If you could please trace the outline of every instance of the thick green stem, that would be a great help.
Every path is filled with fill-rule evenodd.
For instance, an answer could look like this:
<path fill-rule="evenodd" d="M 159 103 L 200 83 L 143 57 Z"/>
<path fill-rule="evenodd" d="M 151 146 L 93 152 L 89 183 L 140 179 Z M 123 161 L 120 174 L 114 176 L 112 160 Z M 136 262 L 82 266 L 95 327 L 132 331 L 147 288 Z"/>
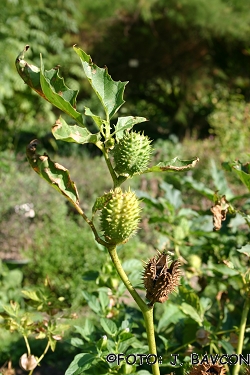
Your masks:
<path fill-rule="evenodd" d="M 123 269 L 116 251 L 116 247 L 108 249 L 109 253 L 119 275 L 121 279 L 125 285 L 127 289 L 139 307 L 143 314 L 144 319 L 146 328 L 147 337 L 149 348 L 149 354 L 155 355 L 150 358 L 150 362 L 154 362 L 154 358 L 157 358 L 157 352 L 156 347 L 154 330 L 153 315 L 153 307 L 146 304 L 139 295 L 132 285 L 127 276 L 127 275 Z M 156 363 L 152 365 L 153 375 L 160 375 L 159 364 L 157 359 Z"/>
<path fill-rule="evenodd" d="M 109 157 L 108 153 L 105 148 L 106 147 L 102 147 L 101 150 L 102 151 L 107 165 L 111 176 L 113 181 L 114 187 L 118 187 L 120 185 L 118 179 L 111 163 Z"/>
<path fill-rule="evenodd" d="M 249 292 L 247 292 L 247 296 L 244 304 L 241 318 L 239 335 L 238 340 L 237 350 L 236 354 L 242 354 L 243 345 L 244 337 L 246 326 L 248 314 L 250 306 Z M 233 370 L 233 375 L 238 375 L 240 369 L 240 365 L 239 361 L 238 361 Z"/>
<path fill-rule="evenodd" d="M 142 311 L 146 311 L 149 309 L 147 305 L 142 299 L 132 285 L 127 276 L 127 275 L 123 269 L 116 251 L 116 247 L 108 249 L 112 260 L 121 279 L 129 292 Z"/>
<path fill-rule="evenodd" d="M 158 361 L 157 352 L 156 346 L 154 329 L 153 316 L 153 307 L 149 307 L 151 308 L 144 312 L 143 313 L 146 329 L 148 342 L 149 348 L 149 354 L 150 354 L 154 355 L 157 359 L 156 363 L 152 365 L 152 367 L 153 375 L 160 375 L 159 365 Z M 152 362 L 154 362 L 153 355 L 152 357 Z"/>

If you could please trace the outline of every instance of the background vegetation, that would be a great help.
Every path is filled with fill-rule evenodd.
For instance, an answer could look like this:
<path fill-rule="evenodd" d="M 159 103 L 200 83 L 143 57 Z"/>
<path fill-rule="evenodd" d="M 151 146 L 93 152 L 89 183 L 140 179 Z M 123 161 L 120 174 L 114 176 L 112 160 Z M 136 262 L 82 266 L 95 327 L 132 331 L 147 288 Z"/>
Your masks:
<path fill-rule="evenodd" d="M 202 307 L 211 306 L 207 327 L 213 338 L 209 345 L 232 351 L 230 333 L 227 329 L 237 323 L 237 315 L 242 305 L 241 282 L 237 275 L 227 275 L 213 265 L 229 259 L 237 269 L 235 251 L 249 241 L 248 227 L 239 216 L 229 217 L 220 234 L 212 233 L 212 221 L 210 211 L 212 193 L 216 190 L 237 202 L 238 208 L 249 212 L 249 200 L 246 192 L 229 172 L 225 178 L 219 162 L 239 159 L 247 161 L 249 149 L 250 123 L 249 105 L 250 93 L 250 14 L 246 0 L 188 0 L 119 0 L 115 1 L 89 0 L 52 1 L 6 0 L 0 3 L 0 176 L 1 180 L 0 201 L 0 252 L 3 263 L 0 271 L 1 303 L 16 299 L 24 309 L 24 301 L 20 295 L 21 288 L 43 284 L 48 277 L 54 296 L 65 298 L 65 308 L 81 317 L 86 315 L 86 295 L 81 294 L 83 290 L 94 291 L 97 285 L 114 288 L 116 277 L 108 267 L 106 252 L 96 246 L 88 228 L 78 218 L 65 201 L 35 176 L 26 162 L 25 147 L 33 138 L 41 139 L 46 150 L 50 150 L 70 170 L 72 178 L 77 184 L 84 208 L 87 212 L 96 197 L 110 188 L 110 182 L 103 170 L 104 162 L 93 149 L 55 142 L 50 133 L 51 126 L 57 118 L 58 112 L 24 85 L 15 69 L 15 58 L 27 43 L 32 47 L 27 56 L 32 63 L 39 66 L 39 54 L 42 53 L 46 68 L 61 65 L 60 71 L 68 86 L 79 90 L 79 110 L 90 103 L 92 108 L 96 106 L 95 98 L 91 96 L 87 81 L 83 75 L 79 60 L 71 47 L 75 43 L 90 54 L 99 66 L 107 65 L 113 80 L 130 81 L 125 93 L 126 104 L 122 108 L 123 113 L 148 117 L 149 121 L 143 124 L 144 133 L 154 139 L 155 160 L 168 160 L 175 156 L 187 158 L 198 155 L 201 160 L 200 166 L 188 176 L 160 178 L 136 178 L 132 185 L 144 198 L 144 216 L 139 235 L 120 250 L 125 261 L 131 258 L 145 260 L 154 253 L 154 249 L 173 248 L 186 260 L 185 286 L 191 285 L 199 295 Z M 158 306 L 157 321 L 160 351 L 173 351 L 192 343 L 202 350 L 194 335 L 200 324 L 189 315 L 175 315 L 181 322 L 175 328 L 176 320 L 170 319 L 164 306 Z M 19 338 L 2 331 L 0 357 L 2 365 L 11 357 L 16 367 L 22 351 Z M 120 320 L 129 316 L 135 320 L 135 333 L 140 337 L 140 319 L 136 311 L 119 300 Z M 75 352 L 70 344 L 63 344 L 59 352 L 68 352 L 68 363 Z M 135 260 L 133 278 L 141 272 Z M 172 307 L 174 316 L 178 297 L 173 297 Z M 242 255 L 241 264 L 247 267 L 249 260 Z M 172 342 L 163 341 L 165 334 L 172 335 Z M 122 286 L 116 292 L 121 299 Z M 215 322 L 221 322 L 219 334 Z"/>

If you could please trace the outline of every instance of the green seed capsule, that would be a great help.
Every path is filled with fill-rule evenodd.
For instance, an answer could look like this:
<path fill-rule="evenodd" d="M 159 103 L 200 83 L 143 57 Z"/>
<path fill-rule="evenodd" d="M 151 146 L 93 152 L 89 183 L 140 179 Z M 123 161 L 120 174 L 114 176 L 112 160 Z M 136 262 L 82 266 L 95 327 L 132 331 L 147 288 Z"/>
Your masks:
<path fill-rule="evenodd" d="M 147 169 L 151 154 L 152 150 L 151 142 L 148 137 L 142 134 L 134 132 L 127 133 L 126 132 L 124 136 L 114 148 L 113 153 L 115 164 L 115 170 L 119 175 L 130 176 L 141 173 Z"/>
<path fill-rule="evenodd" d="M 116 245 L 120 243 L 124 243 L 137 231 L 140 218 L 140 213 L 141 209 L 139 205 L 139 201 L 135 194 L 130 191 L 124 192 L 119 188 L 114 189 L 116 190 L 110 192 L 111 198 L 101 212 L 101 227 L 104 234 L 105 239 L 108 243 Z"/>

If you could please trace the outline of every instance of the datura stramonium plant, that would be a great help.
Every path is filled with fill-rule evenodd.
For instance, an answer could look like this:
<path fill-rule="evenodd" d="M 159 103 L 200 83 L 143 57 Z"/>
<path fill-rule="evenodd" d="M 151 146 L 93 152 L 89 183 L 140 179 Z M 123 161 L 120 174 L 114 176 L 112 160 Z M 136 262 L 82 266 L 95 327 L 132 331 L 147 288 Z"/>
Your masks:
<path fill-rule="evenodd" d="M 116 145 L 113 150 L 113 153 L 115 165 L 115 170 L 117 174 L 129 177 L 131 177 L 135 174 L 141 173 L 147 169 L 150 158 L 152 151 L 151 141 L 148 137 L 136 132 L 130 131 L 132 132 L 126 132 L 121 140 Z"/>
<path fill-rule="evenodd" d="M 140 218 L 140 214 L 141 210 L 139 203 L 139 201 L 134 192 L 130 191 L 130 190 L 123 192 L 121 188 L 117 188 L 104 195 L 107 197 L 107 203 L 104 207 L 101 212 L 101 228 L 104 234 L 105 239 L 107 243 L 116 245 L 118 244 L 127 242 L 130 237 L 137 231 Z"/>

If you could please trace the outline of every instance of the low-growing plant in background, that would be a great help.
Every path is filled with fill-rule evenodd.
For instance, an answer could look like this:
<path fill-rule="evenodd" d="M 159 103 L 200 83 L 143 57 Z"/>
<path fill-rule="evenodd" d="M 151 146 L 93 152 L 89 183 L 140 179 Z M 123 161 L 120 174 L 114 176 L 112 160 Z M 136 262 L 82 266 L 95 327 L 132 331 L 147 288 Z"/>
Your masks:
<path fill-rule="evenodd" d="M 222 364 L 219 360 L 223 355 L 244 354 L 249 350 L 246 324 L 249 307 L 248 238 L 249 217 L 247 213 L 248 203 L 245 195 L 235 195 L 228 186 L 224 174 L 213 165 L 211 171 L 214 184 L 214 190 L 192 178 L 192 170 L 199 159 L 183 160 L 176 158 L 150 166 L 153 151 L 150 139 L 132 128 L 137 124 L 147 120 L 143 117 L 126 116 L 117 118 L 117 112 L 124 102 L 123 95 L 127 82 L 113 81 L 106 69 L 99 68 L 81 48 L 73 47 L 81 61 L 86 76 L 99 101 L 101 110 L 96 114 L 86 106 L 83 113 L 78 112 L 76 104 L 77 92 L 67 87 L 55 68 L 48 71 L 44 69 L 42 59 L 40 68 L 28 64 L 24 59 L 27 45 L 16 61 L 17 70 L 25 82 L 41 96 L 66 114 L 64 119 L 61 115 L 52 128 L 52 133 L 57 140 L 79 144 L 93 143 L 102 153 L 113 183 L 111 190 L 96 198 L 91 211 L 81 204 L 76 186 L 65 167 L 51 160 L 47 154 L 37 153 L 38 141 L 33 139 L 27 147 L 27 156 L 31 167 L 53 187 L 67 198 L 75 210 L 89 225 L 102 255 L 99 260 L 91 259 L 91 255 L 82 254 L 92 267 L 89 271 L 82 266 L 83 279 L 86 286 L 82 294 L 89 307 L 95 313 L 84 320 L 84 324 L 75 326 L 77 335 L 68 341 L 80 351 L 67 370 L 65 375 L 82 374 L 149 374 L 149 365 L 154 375 L 160 373 L 160 367 L 164 371 L 197 374 L 208 372 L 222 374 L 234 364 L 234 375 L 239 373 L 239 363 L 228 362 Z M 17 301 L 3 307 L 7 315 L 2 314 L 6 327 L 17 329 L 23 336 L 28 350 L 21 358 L 22 367 L 31 373 L 50 347 L 54 351 L 56 341 L 60 339 L 66 327 L 65 298 L 55 294 L 47 278 L 45 286 L 35 290 L 27 290 L 23 292 L 35 310 L 42 313 L 39 318 L 26 311 L 20 311 Z M 146 259 L 143 272 L 139 259 L 127 259 L 122 263 L 120 254 L 124 254 L 139 226 L 143 206 L 158 238 L 158 252 Z M 128 187 L 124 190 L 121 185 L 136 175 L 161 172 L 181 172 L 190 171 L 188 176 L 179 173 L 171 174 L 158 186 L 155 198 L 142 191 L 135 193 Z M 46 338 L 47 344 L 39 358 L 33 355 L 28 338 L 38 332 L 37 338 Z M 77 225 L 69 224 L 74 234 L 66 240 L 73 246 L 68 256 L 74 251 L 75 242 L 80 253 L 85 234 L 81 227 L 78 234 Z M 237 173 L 249 189 L 249 169 L 238 162 L 225 165 Z M 60 264 L 60 252 L 54 239 L 52 259 L 55 267 Z M 62 266 L 68 270 L 70 284 L 70 269 L 76 281 L 82 265 L 77 272 L 70 262 Z M 197 205 L 199 194 L 214 203 L 204 208 Z M 92 134 L 85 124 L 85 117 L 93 119 L 97 132 Z M 185 191 L 193 190 L 195 207 L 191 207 L 191 202 L 185 200 Z M 56 236 L 64 236 L 63 225 L 54 215 L 57 224 Z M 238 208 L 234 205 L 238 201 L 244 201 L 246 206 Z M 93 285 L 88 287 L 93 279 L 98 286 L 93 292 Z M 105 251 L 111 257 L 112 263 L 106 258 Z M 136 303 L 136 308 L 131 303 L 131 296 Z M 190 363 L 198 365 L 190 370 Z M 204 355 L 203 362 L 196 359 Z M 43 275 L 49 267 L 49 259 Z M 155 309 L 155 324 L 152 316 Z M 55 290 L 60 291 L 59 284 Z"/>

